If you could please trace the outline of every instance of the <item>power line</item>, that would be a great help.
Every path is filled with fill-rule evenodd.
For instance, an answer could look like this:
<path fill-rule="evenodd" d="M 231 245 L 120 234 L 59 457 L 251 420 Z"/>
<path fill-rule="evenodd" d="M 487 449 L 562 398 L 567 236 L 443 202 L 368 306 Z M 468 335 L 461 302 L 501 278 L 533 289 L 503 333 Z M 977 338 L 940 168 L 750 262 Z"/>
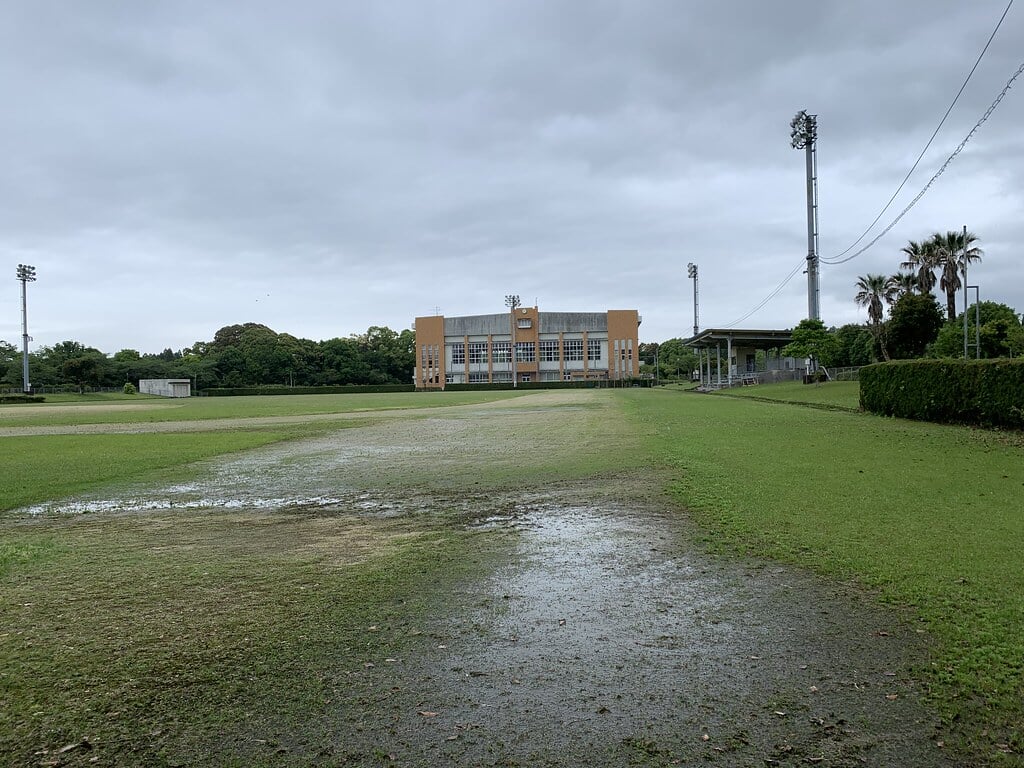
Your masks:
<path fill-rule="evenodd" d="M 900 213 L 893 221 L 866 245 L 851 255 L 841 259 L 834 257 L 830 259 L 822 259 L 826 264 L 837 265 L 845 263 L 864 253 L 895 227 L 898 222 L 914 207 L 964 148 L 971 138 L 988 119 L 1009 91 L 1012 85 L 1024 71 L 1024 63 L 1022 63 L 987 110 L 938 170 L 915 197 Z"/>
<path fill-rule="evenodd" d="M 846 249 L 832 257 L 820 259 L 828 263 L 843 263 L 829 261 L 842 257 L 856 246 L 874 227 L 889 208 L 907 183 L 931 145 L 961 96 L 986 53 L 991 43 L 1013 4 L 1014 0 L 1010 0 L 973 66 L 926 144 L 908 172 L 896 190 L 876 217 L 858 238 Z"/>
<path fill-rule="evenodd" d="M 730 328 L 739 324 L 758 311 L 779 294 L 781 291 L 802 268 L 806 266 L 806 260 L 802 259 L 778 286 L 756 306 L 751 310 L 741 317 L 727 324 L 722 325 L 721 328 Z"/>

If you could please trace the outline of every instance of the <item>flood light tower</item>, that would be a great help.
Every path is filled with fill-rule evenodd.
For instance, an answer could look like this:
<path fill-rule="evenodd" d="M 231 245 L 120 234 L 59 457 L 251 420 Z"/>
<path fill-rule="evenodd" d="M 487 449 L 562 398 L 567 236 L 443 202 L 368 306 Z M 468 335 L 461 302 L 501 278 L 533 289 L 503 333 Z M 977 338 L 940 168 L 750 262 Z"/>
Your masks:
<path fill-rule="evenodd" d="M 694 315 L 693 334 L 695 338 L 699 332 L 698 309 L 698 265 L 689 262 L 687 266 L 688 273 L 688 277 L 693 280 L 693 297 Z"/>
<path fill-rule="evenodd" d="M 22 284 L 22 292 L 23 338 L 22 360 L 23 366 L 23 392 L 27 394 L 31 392 L 31 387 L 29 379 L 29 369 L 28 346 L 30 339 L 27 322 L 27 283 L 37 280 L 35 266 L 20 264 L 17 267 L 17 278 Z"/>
<path fill-rule="evenodd" d="M 817 214 L 818 208 L 817 193 L 816 160 L 817 115 L 810 115 L 804 110 L 800 110 L 791 121 L 791 147 L 805 150 L 806 159 L 807 213 L 808 250 L 806 273 L 808 277 L 808 318 L 820 320 L 819 285 L 818 229 Z"/>
<path fill-rule="evenodd" d="M 512 379 L 513 388 L 517 388 L 516 375 L 516 359 L 515 336 L 516 321 L 515 312 L 517 308 L 522 304 L 519 295 L 505 295 L 505 303 L 510 309 L 510 356 Z"/>

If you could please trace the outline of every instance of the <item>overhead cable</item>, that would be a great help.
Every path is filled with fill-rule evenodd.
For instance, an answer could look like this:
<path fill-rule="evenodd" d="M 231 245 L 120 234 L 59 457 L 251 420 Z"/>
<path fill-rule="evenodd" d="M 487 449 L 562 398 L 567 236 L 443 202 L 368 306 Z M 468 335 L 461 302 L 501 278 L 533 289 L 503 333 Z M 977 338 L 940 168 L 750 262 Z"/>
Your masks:
<path fill-rule="evenodd" d="M 1001 92 L 974 126 L 943 164 L 916 196 L 900 213 L 893 221 L 866 245 L 849 256 L 842 258 L 820 259 L 825 263 L 831 265 L 837 265 L 845 263 L 857 257 L 865 252 L 896 226 L 899 221 L 914 207 L 962 150 L 978 130 L 988 119 L 1006 95 L 1015 81 L 1024 71 L 1023 62 L 1006 84 Z"/>
<path fill-rule="evenodd" d="M 834 260 L 843 256 L 855 247 L 875 226 L 892 204 L 900 193 L 915 171 L 958 101 L 986 53 L 991 43 L 1008 13 L 1014 1 L 1010 0 L 1003 13 L 970 71 L 929 139 L 900 184 L 876 217 L 854 242 L 844 250 L 832 257 L 821 259 L 826 263 L 843 263 Z"/>

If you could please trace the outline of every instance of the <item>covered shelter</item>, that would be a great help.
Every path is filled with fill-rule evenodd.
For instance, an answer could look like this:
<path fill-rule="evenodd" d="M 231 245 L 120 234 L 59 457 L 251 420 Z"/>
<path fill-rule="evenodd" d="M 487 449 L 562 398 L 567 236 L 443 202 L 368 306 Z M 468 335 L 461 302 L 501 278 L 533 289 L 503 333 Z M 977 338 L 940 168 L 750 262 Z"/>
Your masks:
<path fill-rule="evenodd" d="M 711 328 L 685 340 L 683 344 L 694 349 L 700 361 L 699 369 L 700 389 L 710 390 L 733 386 L 802 378 L 805 368 L 803 362 L 782 355 L 781 350 L 792 341 L 792 330 L 756 329 L 717 329 Z M 758 351 L 765 353 L 759 360 Z"/>

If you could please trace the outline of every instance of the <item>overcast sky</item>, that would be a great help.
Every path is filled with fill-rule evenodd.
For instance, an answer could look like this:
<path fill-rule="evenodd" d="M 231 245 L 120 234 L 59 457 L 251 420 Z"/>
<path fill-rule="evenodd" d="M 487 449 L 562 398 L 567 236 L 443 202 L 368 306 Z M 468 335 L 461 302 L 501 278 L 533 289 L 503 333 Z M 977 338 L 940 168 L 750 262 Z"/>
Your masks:
<path fill-rule="evenodd" d="M 134 2 L 11 0 L 0 10 L 0 83 L 7 106 L 0 124 L 0 287 L 0 338 L 21 346 L 19 262 L 37 267 L 28 302 L 32 350 L 71 338 L 110 353 L 126 347 L 148 352 L 187 347 L 232 323 L 257 322 L 300 337 L 323 339 L 365 331 L 372 324 L 407 329 L 416 315 L 498 313 L 510 292 L 545 311 L 640 310 L 642 342 L 692 334 L 693 308 L 687 262 L 700 265 L 700 327 L 728 326 L 761 302 L 806 256 L 804 153 L 790 147 L 789 121 L 800 108 L 819 115 L 820 250 L 826 259 L 846 249 L 879 213 L 931 135 L 1006 7 L 1007 0 L 738 1 L 556 0 Z M 920 203 L 867 253 L 843 265 L 822 267 L 820 308 L 829 326 L 866 320 L 852 300 L 857 275 L 895 272 L 906 241 L 966 225 L 979 236 L 985 259 L 970 275 L 985 297 L 1024 310 L 1024 76 Z M 935 143 L 876 231 L 912 199 L 990 105 L 1024 59 L 1024 11 L 1014 6 Z M 806 278 L 799 272 L 780 294 L 739 327 L 791 327 L 807 315 Z"/>

